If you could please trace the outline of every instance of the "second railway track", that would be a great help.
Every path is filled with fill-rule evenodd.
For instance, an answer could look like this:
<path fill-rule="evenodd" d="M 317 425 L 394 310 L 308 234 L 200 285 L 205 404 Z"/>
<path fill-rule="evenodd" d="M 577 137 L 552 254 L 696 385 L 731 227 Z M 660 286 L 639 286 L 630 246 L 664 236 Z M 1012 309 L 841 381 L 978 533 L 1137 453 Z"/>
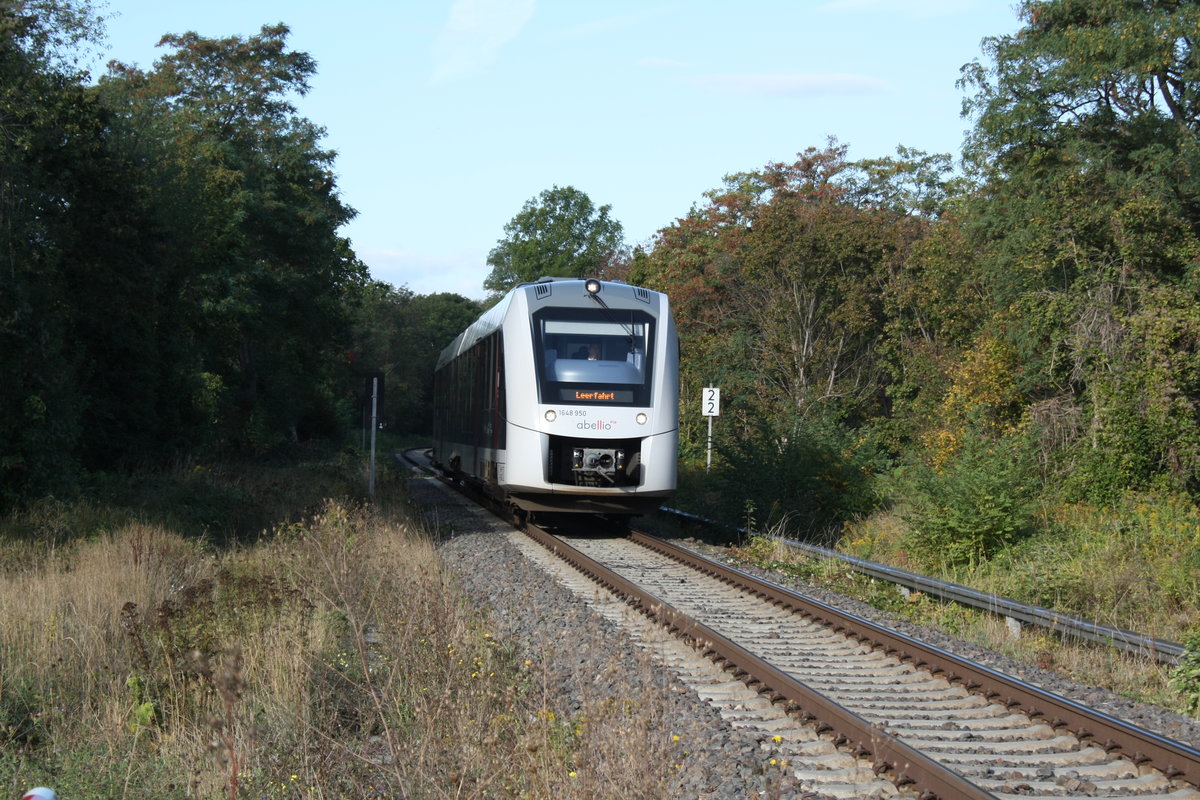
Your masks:
<path fill-rule="evenodd" d="M 919 643 L 783 590 L 648 537 L 577 536 L 557 537 L 534 531 L 543 542 L 600 583 L 686 637 L 733 675 L 757 688 L 767 701 L 808 724 L 858 760 L 853 764 L 831 756 L 809 739 L 778 743 L 782 752 L 791 754 L 797 779 L 814 792 L 841 796 L 883 796 L 875 778 L 864 774 L 862 759 L 916 796 L 951 798 L 990 797 L 1169 797 L 1175 800 L 1200 800 L 1200 752 Z"/>

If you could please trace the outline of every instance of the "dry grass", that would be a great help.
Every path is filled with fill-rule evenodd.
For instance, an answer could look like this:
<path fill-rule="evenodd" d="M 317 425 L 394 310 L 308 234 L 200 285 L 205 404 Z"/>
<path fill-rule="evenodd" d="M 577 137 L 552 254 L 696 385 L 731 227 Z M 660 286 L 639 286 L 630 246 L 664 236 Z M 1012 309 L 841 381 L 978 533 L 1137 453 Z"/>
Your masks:
<path fill-rule="evenodd" d="M 662 797 L 685 757 L 665 726 L 665 702 L 647 688 L 664 678 L 648 664 L 629 679 L 619 664 L 567 691 L 549 683 L 543 665 L 499 641 L 487 618 L 466 605 L 428 535 L 405 519 L 387 511 L 330 503 L 309 522 L 281 524 L 259 542 L 219 549 L 155 525 L 133 521 L 91 538 L 60 537 L 53 548 L 24 539 L 0 541 L 6 572 L 0 580 L 0 791 L 15 797 L 32 785 L 51 785 L 64 797 L 265 798 L 393 797 Z"/>

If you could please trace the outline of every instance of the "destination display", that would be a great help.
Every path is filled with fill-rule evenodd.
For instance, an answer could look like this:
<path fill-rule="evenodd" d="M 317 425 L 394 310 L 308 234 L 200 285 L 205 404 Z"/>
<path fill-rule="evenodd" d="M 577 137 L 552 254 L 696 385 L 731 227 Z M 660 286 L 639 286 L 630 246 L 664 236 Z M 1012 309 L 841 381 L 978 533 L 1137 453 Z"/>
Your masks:
<path fill-rule="evenodd" d="M 634 394 L 633 390 L 586 388 L 581 387 L 577 388 L 559 388 L 560 401 L 571 402 L 622 403 L 632 403 L 634 399 Z"/>

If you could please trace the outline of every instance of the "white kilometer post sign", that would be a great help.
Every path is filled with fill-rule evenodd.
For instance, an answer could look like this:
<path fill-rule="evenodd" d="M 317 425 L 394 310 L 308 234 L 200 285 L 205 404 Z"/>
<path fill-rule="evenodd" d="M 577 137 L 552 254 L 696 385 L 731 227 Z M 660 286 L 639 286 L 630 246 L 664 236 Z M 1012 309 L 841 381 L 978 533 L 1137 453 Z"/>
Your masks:
<path fill-rule="evenodd" d="M 704 416 L 708 417 L 708 428 L 707 457 L 706 470 L 711 469 L 712 433 L 712 421 L 714 416 L 719 416 L 720 412 L 720 389 L 716 387 L 704 387 L 702 397 L 702 412 Z"/>

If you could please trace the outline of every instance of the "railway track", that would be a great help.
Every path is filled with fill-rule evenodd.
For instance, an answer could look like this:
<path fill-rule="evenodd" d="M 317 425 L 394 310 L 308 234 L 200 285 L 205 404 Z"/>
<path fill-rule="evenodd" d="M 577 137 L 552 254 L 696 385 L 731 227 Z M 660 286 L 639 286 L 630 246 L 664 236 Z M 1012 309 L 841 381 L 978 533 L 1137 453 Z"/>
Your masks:
<path fill-rule="evenodd" d="M 1178 643 L 1158 639 L 1132 631 L 1098 623 L 1050 609 L 1034 606 L 960 585 L 862 559 L 831 549 L 782 537 L 779 542 L 798 554 L 822 561 L 837 560 L 860 574 L 929 596 L 1004 617 L 1012 635 L 1018 635 L 1025 624 L 1051 631 L 1064 638 L 1091 642 L 1171 665 L 1178 664 L 1187 649 Z M 673 508 L 661 507 L 658 512 L 685 525 L 745 536 L 753 535 L 754 531 L 742 528 L 731 529 L 714 521 Z"/>
<path fill-rule="evenodd" d="M 686 640 L 722 668 L 715 682 L 692 688 L 736 714 L 771 709 L 778 715 L 755 721 L 735 716 L 735 723 L 759 725 L 805 787 L 822 794 L 845 797 L 881 797 L 900 792 L 926 798 L 1129 797 L 1169 797 L 1175 800 L 1200 800 L 1200 752 L 843 613 L 651 537 L 560 537 L 531 527 L 529 534 L 600 585 Z M 753 688 L 756 700 L 737 691 L 737 684 Z M 881 788 L 879 775 L 888 777 L 890 789 Z"/>
<path fill-rule="evenodd" d="M 678 677 L 737 727 L 750 728 L 806 790 L 825 797 L 864 798 L 904 797 L 933 798 L 1167 797 L 1176 800 L 1200 800 L 1200 751 L 1049 693 L 650 536 L 561 536 L 531 526 L 510 535 L 514 544 L 567 587 L 657 653 Z"/>

